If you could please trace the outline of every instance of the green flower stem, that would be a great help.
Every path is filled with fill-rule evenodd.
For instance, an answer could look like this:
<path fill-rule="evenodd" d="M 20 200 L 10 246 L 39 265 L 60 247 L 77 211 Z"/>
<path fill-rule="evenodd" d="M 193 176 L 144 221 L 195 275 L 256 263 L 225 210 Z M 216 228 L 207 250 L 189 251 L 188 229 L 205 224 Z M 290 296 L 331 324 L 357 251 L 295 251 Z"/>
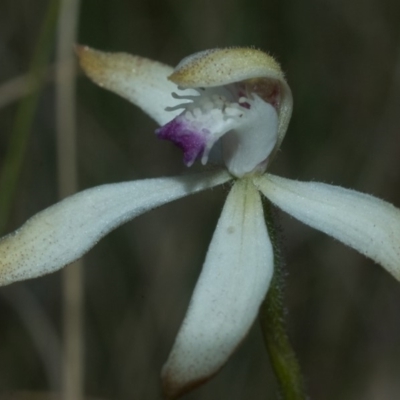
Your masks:
<path fill-rule="evenodd" d="M 34 53 L 29 72 L 30 74 L 28 95 L 21 101 L 16 115 L 13 129 L 10 138 L 10 142 L 0 177 L 0 232 L 4 231 L 7 221 L 17 185 L 29 137 L 30 131 L 39 97 L 41 88 L 46 75 L 46 66 L 49 60 L 53 43 L 58 14 L 59 4 L 59 0 L 50 0 Z"/>
<path fill-rule="evenodd" d="M 271 240 L 274 250 L 274 273 L 267 296 L 262 305 L 260 311 L 260 320 L 264 341 L 271 360 L 271 363 L 279 384 L 282 397 L 285 400 L 303 400 L 307 399 L 305 391 L 305 387 L 299 364 L 289 340 L 286 327 L 285 316 L 285 309 L 283 304 L 284 272 L 282 266 L 282 259 L 277 242 L 277 236 L 275 226 L 274 226 L 270 204 L 266 204 L 264 208 L 266 222 Z"/>

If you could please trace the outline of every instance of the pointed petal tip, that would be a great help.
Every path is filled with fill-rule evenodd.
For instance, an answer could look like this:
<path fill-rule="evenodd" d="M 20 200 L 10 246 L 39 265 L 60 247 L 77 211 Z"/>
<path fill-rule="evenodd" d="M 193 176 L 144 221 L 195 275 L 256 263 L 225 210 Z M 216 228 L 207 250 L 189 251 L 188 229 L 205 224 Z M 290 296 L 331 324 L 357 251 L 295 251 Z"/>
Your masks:
<path fill-rule="evenodd" d="M 156 61 L 142 57 L 121 52 L 104 52 L 82 45 L 76 45 L 75 50 L 81 67 L 87 76 L 96 84 L 121 96 L 139 107 L 157 122 L 162 125 L 171 120 L 179 111 L 174 112 L 166 111 L 167 107 L 179 104 L 179 100 L 173 99 L 170 94 L 178 89 L 175 85 L 166 78 L 172 73 L 172 68 Z"/>
<path fill-rule="evenodd" d="M 79 58 L 84 51 L 89 49 L 89 47 L 87 46 L 76 43 L 73 46 L 75 53 Z"/>
<path fill-rule="evenodd" d="M 102 52 L 91 48 L 85 45 L 76 44 L 74 47 L 77 56 L 79 60 L 79 64 L 87 76 L 100 86 L 103 86 L 102 80 L 106 72 L 106 71 L 110 69 L 110 57 L 109 53 Z"/>
<path fill-rule="evenodd" d="M 198 387 L 205 383 L 215 375 L 219 370 L 207 376 L 193 380 L 188 380 L 184 375 L 179 375 L 168 362 L 163 368 L 161 373 L 162 381 L 162 389 L 163 397 L 167 400 L 173 400 L 177 399 L 185 394 Z"/>
<path fill-rule="evenodd" d="M 85 70 L 84 68 L 86 59 L 93 53 L 97 51 L 93 49 L 88 46 L 79 44 L 80 43 L 77 43 L 73 45 L 73 49 L 79 61 L 80 66 Z"/>
<path fill-rule="evenodd" d="M 152 64 L 158 64 L 157 62 L 141 57 L 121 52 L 106 52 L 94 49 L 88 46 L 77 44 L 75 47 L 75 51 L 79 60 L 79 64 L 87 76 L 95 83 L 122 96 L 135 103 L 132 99 L 132 92 L 136 89 L 131 87 L 133 81 L 134 85 L 138 79 L 146 80 L 146 73 L 152 66 Z"/>

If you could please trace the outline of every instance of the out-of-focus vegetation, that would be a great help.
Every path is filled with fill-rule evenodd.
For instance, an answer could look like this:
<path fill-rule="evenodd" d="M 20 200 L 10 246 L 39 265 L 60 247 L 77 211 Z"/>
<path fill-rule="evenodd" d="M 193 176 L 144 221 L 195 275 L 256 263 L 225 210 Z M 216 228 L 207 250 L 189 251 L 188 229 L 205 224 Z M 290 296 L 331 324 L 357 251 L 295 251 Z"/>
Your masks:
<path fill-rule="evenodd" d="M 78 41 L 102 50 L 132 52 L 174 65 L 187 54 L 209 48 L 247 44 L 269 51 L 282 65 L 294 95 L 294 115 L 273 172 L 293 179 L 325 181 L 367 192 L 400 205 L 400 3 L 395 0 L 246 0 L 82 0 Z M 159 373 L 186 309 L 227 189 L 216 189 L 164 206 L 122 227 L 101 241 L 85 258 L 85 389 L 88 396 L 106 399 L 159 399 Z M 288 273 L 286 294 L 290 334 L 304 372 L 311 399 L 396 399 L 400 392 L 400 284 L 371 261 L 282 214 L 281 219 Z M 155 123 L 127 102 L 95 86 L 80 74 L 78 78 L 77 110 L 79 165 L 79 180 L 81 189 L 104 183 L 182 173 L 184 168 L 179 150 L 154 138 Z M 0 394 L 13 391 L 38 392 L 60 390 L 61 303 L 61 273 L 0 289 Z M 50 0 L 0 0 L 0 168 L 4 165 L 18 108 L 18 88 L 7 92 L 4 85 L 27 73 Z M 5 231 L 14 230 L 30 216 L 57 200 L 54 90 L 51 67 L 32 123 L 26 154 Z M 188 395 L 186 399 L 275 399 L 276 387 L 257 323 L 245 342 L 221 372 L 210 383 Z"/>

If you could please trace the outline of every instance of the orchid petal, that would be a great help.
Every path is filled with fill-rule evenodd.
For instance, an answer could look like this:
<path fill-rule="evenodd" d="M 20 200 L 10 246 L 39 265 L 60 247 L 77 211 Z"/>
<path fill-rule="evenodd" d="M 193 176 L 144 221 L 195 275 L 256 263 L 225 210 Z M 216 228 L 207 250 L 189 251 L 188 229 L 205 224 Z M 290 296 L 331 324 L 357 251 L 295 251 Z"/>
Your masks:
<path fill-rule="evenodd" d="M 142 57 L 130 55 L 125 53 L 110 53 L 98 51 L 85 46 L 77 46 L 76 51 L 80 60 L 80 64 L 85 72 L 95 83 L 104 88 L 114 92 L 135 104 L 161 125 L 165 124 L 179 114 L 180 110 L 172 110 L 166 111 L 165 108 L 175 106 L 181 103 L 181 101 L 171 96 L 172 92 L 180 92 L 176 84 L 166 78 L 173 72 L 173 68 L 164 64 Z M 183 93 L 188 94 L 189 90 Z"/>
<path fill-rule="evenodd" d="M 317 182 L 301 182 L 270 175 L 266 175 L 260 178 L 256 178 L 254 182 L 268 199 L 286 212 L 308 225 L 330 235 L 380 264 L 397 279 L 400 280 L 400 210 L 389 203 L 369 195 L 352 190 Z"/>
<path fill-rule="evenodd" d="M 182 177 L 162 178 L 105 185 L 86 190 L 69 197 L 37 214 L 29 220 L 19 229 L 0 240 L 0 285 L 5 285 L 13 282 L 43 275 L 55 271 L 79 258 L 91 248 L 104 236 L 115 228 L 141 214 L 158 206 L 193 193 L 221 184 L 230 179 L 229 173 L 224 172 L 215 172 L 190 175 Z"/>
<path fill-rule="evenodd" d="M 207 380 L 219 370 L 246 335 L 256 317 L 269 285 L 273 270 L 273 252 L 264 219 L 260 196 L 251 181 L 244 179 L 236 183 L 228 196 L 211 242 L 201 274 L 198 281 L 186 316 L 162 373 L 165 394 L 167 398 L 174 398 Z"/>

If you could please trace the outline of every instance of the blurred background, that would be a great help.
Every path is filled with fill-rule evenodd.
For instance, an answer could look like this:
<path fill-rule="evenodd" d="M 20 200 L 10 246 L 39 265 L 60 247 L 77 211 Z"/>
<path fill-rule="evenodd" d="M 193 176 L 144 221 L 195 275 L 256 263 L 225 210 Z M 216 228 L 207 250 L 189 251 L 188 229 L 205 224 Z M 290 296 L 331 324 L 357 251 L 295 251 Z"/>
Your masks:
<path fill-rule="evenodd" d="M 294 114 L 284 143 L 271 171 L 289 178 L 333 183 L 376 195 L 400 207 L 400 3 L 395 0 L 191 0 L 82 0 L 78 14 L 69 17 L 78 21 L 78 42 L 104 50 L 134 53 L 174 65 L 185 56 L 203 49 L 237 45 L 252 45 L 272 53 L 282 65 L 294 95 Z M 102 240 L 84 259 L 84 385 L 87 398 L 108 399 L 160 399 L 159 375 L 185 312 L 228 188 L 219 188 L 168 204 L 123 226 Z M 289 333 L 306 378 L 310 399 L 397 399 L 400 392 L 400 285 L 387 272 L 356 252 L 278 212 L 284 242 L 287 276 L 285 299 L 288 312 Z M 10 181 L 3 184 L 0 195 L 2 234 L 14 230 L 36 212 L 58 201 L 56 136 L 55 57 L 57 50 L 55 0 L 0 0 L 0 165 L 2 175 L 19 156 L 21 167 L 12 169 Z M 112 182 L 178 174 L 185 170 L 179 149 L 154 137 L 155 123 L 126 101 L 95 86 L 77 70 L 76 105 L 78 189 Z M 61 385 L 61 358 L 63 309 L 62 272 L 0 289 L 0 399 L 39 399 L 38 393 L 59 392 Z M 189 400 L 278 399 L 276 384 L 257 322 L 246 340 L 214 380 L 185 397 Z M 41 85 L 30 84 L 26 75 L 35 65 L 44 65 L 34 77 Z M 26 97 L 31 87 L 37 94 Z"/>

